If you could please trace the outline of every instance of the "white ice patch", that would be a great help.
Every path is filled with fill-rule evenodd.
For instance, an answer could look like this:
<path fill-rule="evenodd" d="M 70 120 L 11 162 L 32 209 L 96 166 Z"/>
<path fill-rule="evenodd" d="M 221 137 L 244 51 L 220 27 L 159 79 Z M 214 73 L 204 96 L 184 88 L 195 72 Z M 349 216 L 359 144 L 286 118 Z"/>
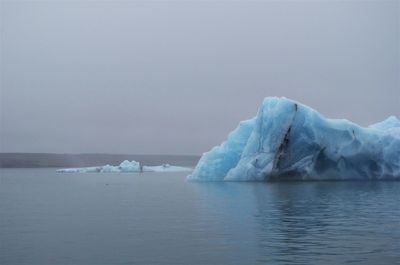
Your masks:
<path fill-rule="evenodd" d="M 95 167 L 75 168 L 58 169 L 57 172 L 62 173 L 107 173 L 130 172 L 128 173 L 137 172 L 135 173 L 142 172 L 187 172 L 192 170 L 192 168 L 176 166 L 172 166 L 168 164 L 164 164 L 159 166 L 142 166 L 139 162 L 132 160 L 133 161 L 124 160 L 119 166 L 115 166 L 109 165 Z"/>

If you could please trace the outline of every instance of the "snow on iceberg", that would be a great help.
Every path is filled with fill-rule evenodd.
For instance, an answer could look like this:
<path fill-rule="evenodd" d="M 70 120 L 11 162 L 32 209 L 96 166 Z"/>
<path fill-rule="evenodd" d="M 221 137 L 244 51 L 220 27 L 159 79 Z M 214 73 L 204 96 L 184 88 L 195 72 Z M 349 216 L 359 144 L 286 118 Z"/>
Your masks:
<path fill-rule="evenodd" d="M 122 172 L 138 172 L 142 171 L 141 166 L 139 162 L 133 160 L 131 161 L 125 160 L 120 164 L 118 169 Z"/>
<path fill-rule="evenodd" d="M 95 167 L 75 168 L 58 169 L 57 172 L 62 173 L 93 173 L 97 172 L 102 173 L 125 172 L 176 172 L 191 171 L 191 168 L 176 166 L 172 166 L 168 164 L 164 164 L 159 166 L 142 166 L 139 162 L 132 160 L 133 161 L 124 160 L 119 166 L 115 166 L 109 165 Z"/>
<path fill-rule="evenodd" d="M 102 167 L 95 167 L 77 168 L 70 168 L 60 169 L 56 170 L 56 172 L 63 173 L 90 173 L 101 172 L 101 171 L 104 167 L 108 167 L 109 165 Z"/>
<path fill-rule="evenodd" d="M 327 119 L 311 108 L 294 101 L 285 98 L 267 97 L 264 101 L 255 118 L 240 123 L 236 129 L 230 133 L 227 140 L 202 156 L 192 174 L 188 176 L 188 180 L 207 181 L 262 181 L 285 180 L 319 180 L 342 179 L 395 179 L 400 180 L 400 120 L 393 116 L 382 122 L 364 128 L 344 119 Z"/>

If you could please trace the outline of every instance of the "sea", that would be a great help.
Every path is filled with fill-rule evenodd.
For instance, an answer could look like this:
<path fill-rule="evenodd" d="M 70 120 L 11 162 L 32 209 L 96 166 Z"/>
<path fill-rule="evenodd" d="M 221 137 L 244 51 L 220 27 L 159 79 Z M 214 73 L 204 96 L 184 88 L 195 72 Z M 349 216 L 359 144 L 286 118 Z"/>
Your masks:
<path fill-rule="evenodd" d="M 187 182 L 185 173 L 88 173 L 84 174 L 56 173 L 54 168 L 2 169 L 0 171 L 0 264 L 58 265 L 167 264 L 183 264 L 187 265 L 206 264 L 271 264 L 275 265 L 292 264 L 354 264 L 367 265 L 400 264 L 400 182 L 390 181 L 371 181 L 275 182 L 271 183 L 257 182 Z"/>

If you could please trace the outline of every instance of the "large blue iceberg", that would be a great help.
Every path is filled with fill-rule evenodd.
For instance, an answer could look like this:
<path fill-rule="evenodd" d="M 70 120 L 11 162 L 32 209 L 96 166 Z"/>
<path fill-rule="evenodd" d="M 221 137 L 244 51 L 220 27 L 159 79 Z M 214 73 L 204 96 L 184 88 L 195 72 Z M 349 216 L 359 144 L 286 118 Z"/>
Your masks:
<path fill-rule="evenodd" d="M 394 179 L 400 180 L 400 120 L 393 116 L 381 122 L 365 128 L 344 119 L 327 119 L 311 108 L 294 101 L 284 98 L 269 97 L 265 99 L 255 118 L 241 122 L 235 130 L 230 133 L 226 141 L 203 155 L 192 173 L 187 179 L 202 181 L 256 181 L 301 180 Z"/>

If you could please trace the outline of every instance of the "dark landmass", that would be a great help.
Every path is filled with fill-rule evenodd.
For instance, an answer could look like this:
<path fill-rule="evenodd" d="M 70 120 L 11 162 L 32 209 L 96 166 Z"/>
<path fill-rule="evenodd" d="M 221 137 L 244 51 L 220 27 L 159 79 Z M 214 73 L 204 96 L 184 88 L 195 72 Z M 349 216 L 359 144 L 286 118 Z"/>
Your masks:
<path fill-rule="evenodd" d="M 64 154 L 42 153 L 0 153 L 0 168 L 30 168 L 53 167 L 61 168 L 76 167 L 82 167 L 99 166 L 108 164 L 113 165 L 118 165 L 124 160 L 134 160 L 150 166 L 155 165 L 159 165 L 166 163 L 182 166 L 195 166 L 201 156 L 191 155 L 142 155 L 120 154 Z"/>

